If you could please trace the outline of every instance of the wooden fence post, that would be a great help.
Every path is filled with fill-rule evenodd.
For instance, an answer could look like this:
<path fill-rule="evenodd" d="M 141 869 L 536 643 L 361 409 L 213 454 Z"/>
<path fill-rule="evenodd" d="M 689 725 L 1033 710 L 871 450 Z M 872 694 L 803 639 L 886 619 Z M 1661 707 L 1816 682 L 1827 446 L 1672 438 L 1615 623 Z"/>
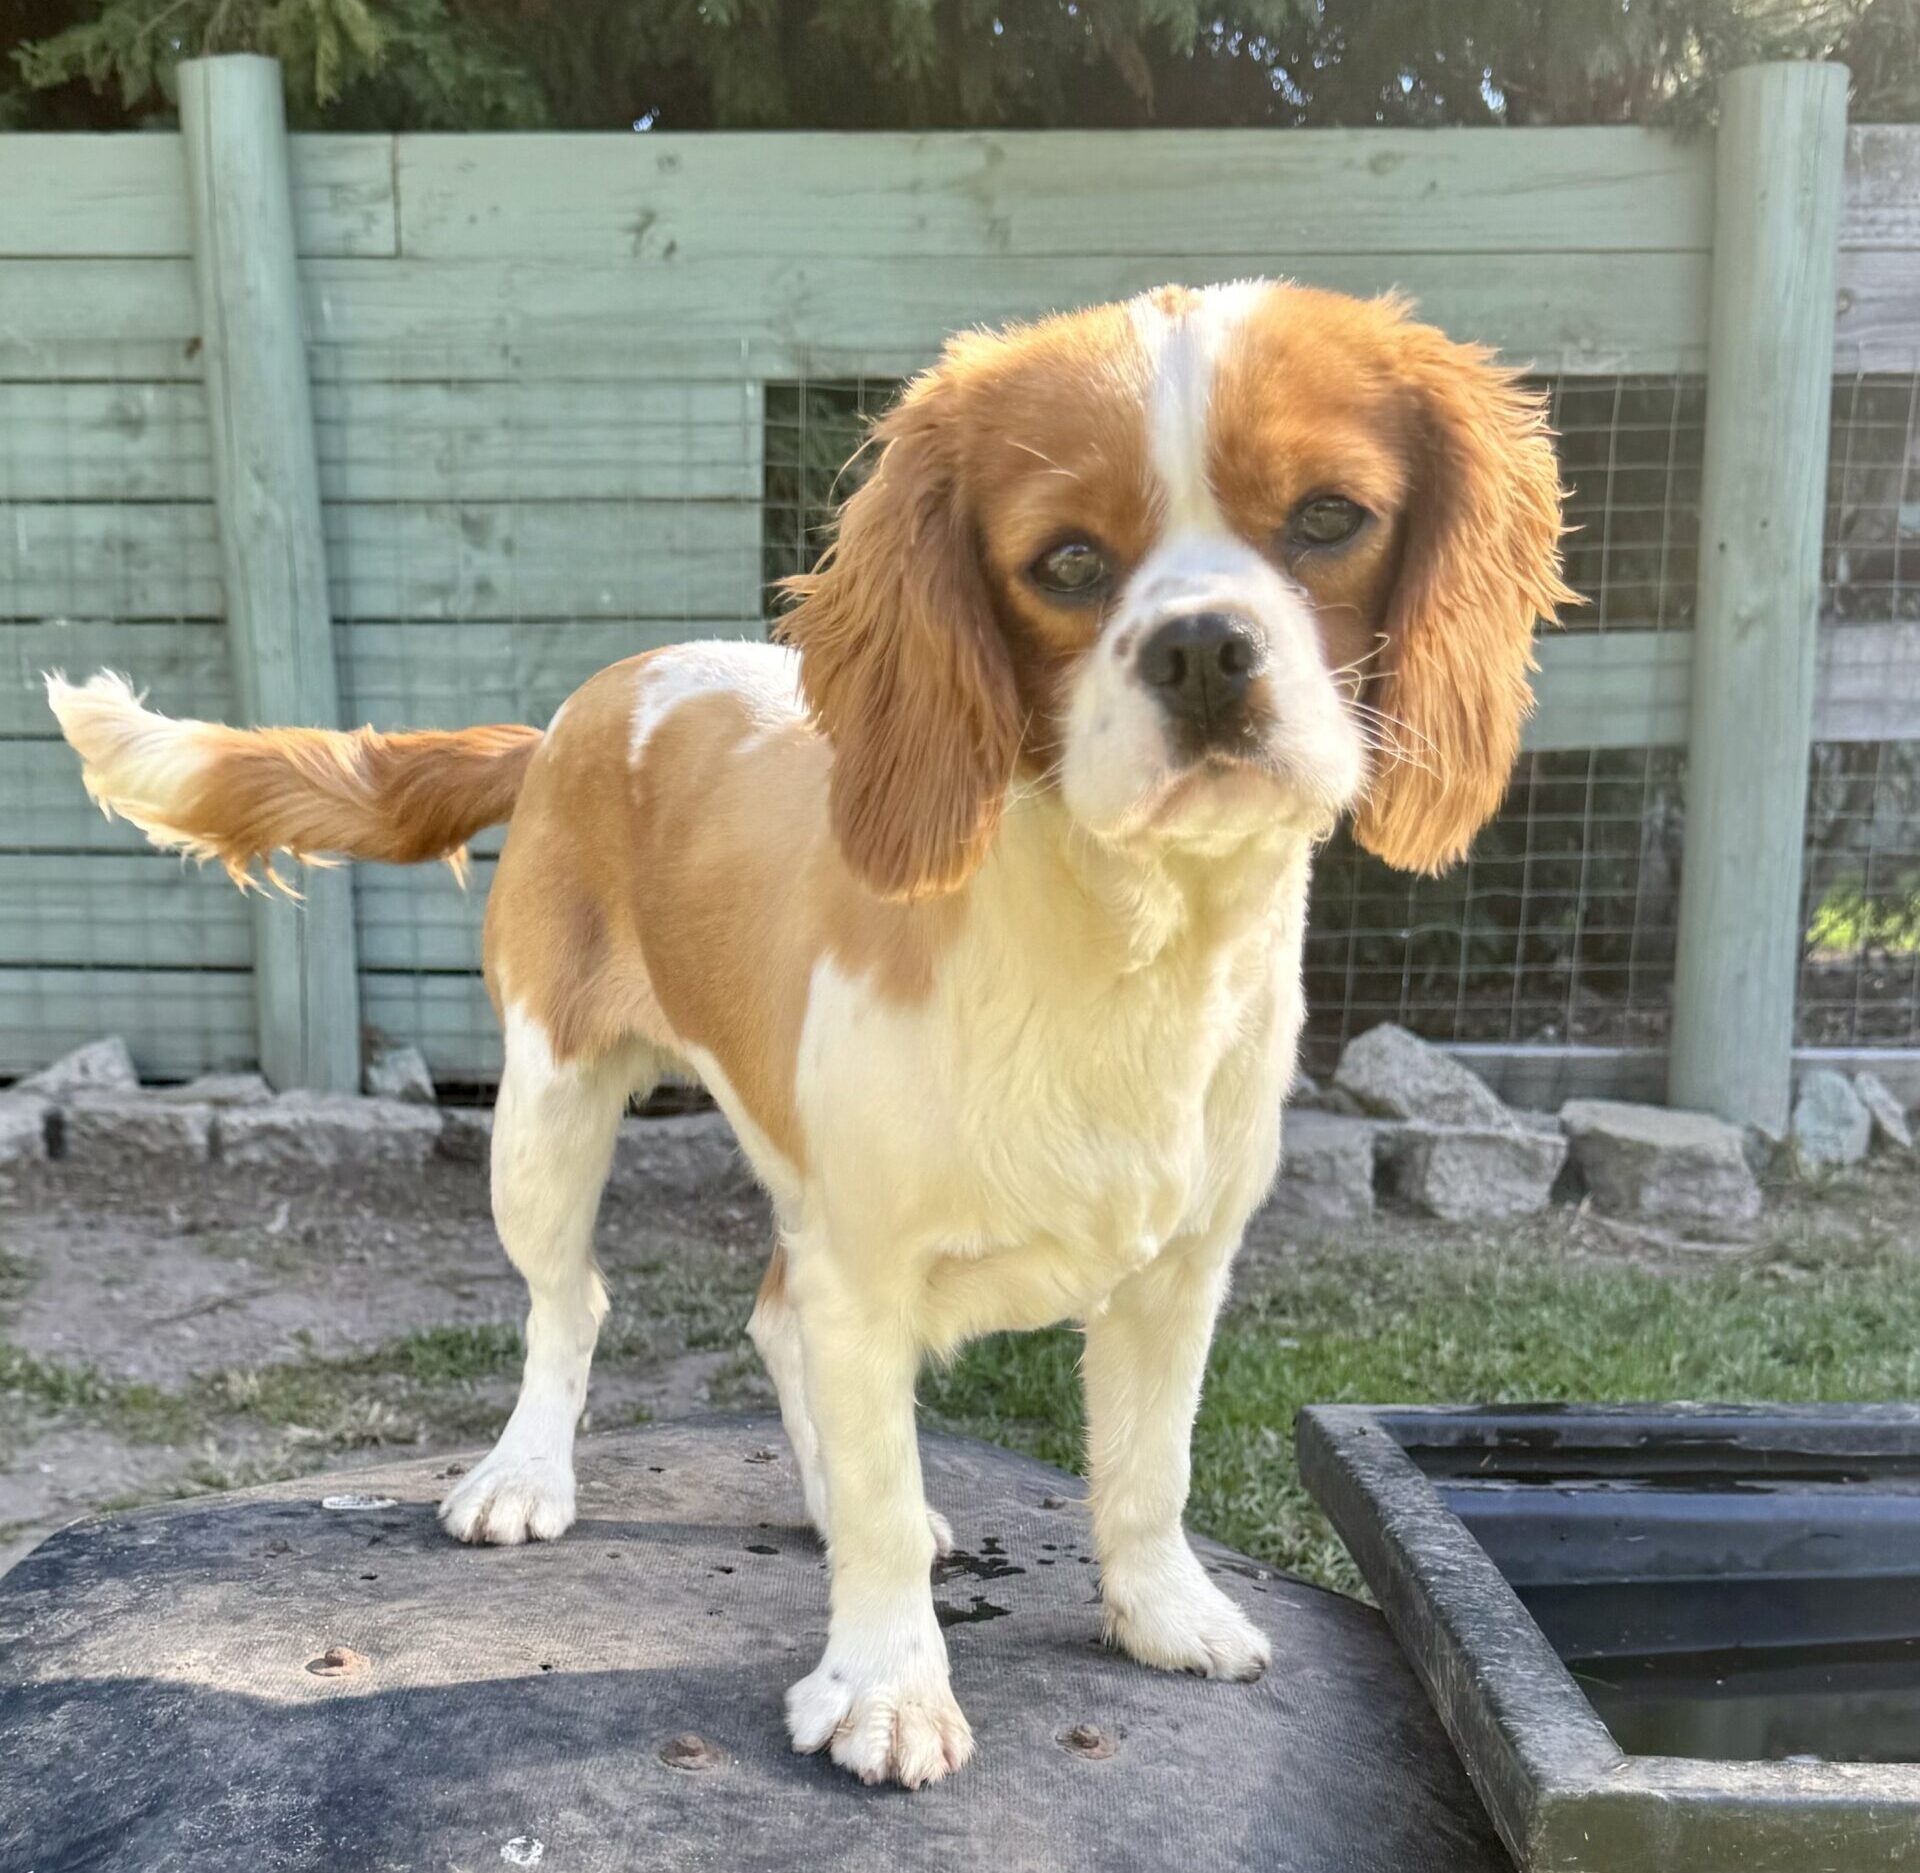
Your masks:
<path fill-rule="evenodd" d="M 1848 72 L 1838 64 L 1772 63 L 1734 71 L 1721 87 L 1698 597 L 1686 783 L 1686 816 L 1668 1089 L 1671 1103 L 1782 1131 L 1789 1117 L 1802 877 L 1835 323 L 1835 274 L 1843 182 Z"/>
<path fill-rule="evenodd" d="M 181 127 L 186 155 L 225 596 L 240 709 L 247 722 L 337 727 L 338 701 L 280 66 L 268 57 L 229 55 L 184 62 L 179 69 Z M 343 1092 L 360 1088 L 360 1041 L 353 905 L 348 872 L 308 872 L 301 906 L 267 895 L 254 900 L 254 973 L 261 1068 L 274 1087 Z"/>

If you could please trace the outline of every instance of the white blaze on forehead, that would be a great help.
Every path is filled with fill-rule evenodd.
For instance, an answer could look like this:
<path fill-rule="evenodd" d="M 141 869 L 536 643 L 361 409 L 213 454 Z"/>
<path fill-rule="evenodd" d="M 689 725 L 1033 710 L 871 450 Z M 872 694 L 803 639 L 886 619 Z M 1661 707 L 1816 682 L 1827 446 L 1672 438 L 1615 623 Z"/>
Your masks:
<path fill-rule="evenodd" d="M 1129 314 L 1148 361 L 1150 373 L 1148 431 L 1151 468 L 1164 507 L 1166 532 L 1226 533 L 1227 529 L 1207 476 L 1208 416 L 1217 364 L 1230 336 L 1266 290 L 1263 282 L 1240 282 L 1207 288 L 1171 312 L 1147 295 L 1130 302 Z"/>

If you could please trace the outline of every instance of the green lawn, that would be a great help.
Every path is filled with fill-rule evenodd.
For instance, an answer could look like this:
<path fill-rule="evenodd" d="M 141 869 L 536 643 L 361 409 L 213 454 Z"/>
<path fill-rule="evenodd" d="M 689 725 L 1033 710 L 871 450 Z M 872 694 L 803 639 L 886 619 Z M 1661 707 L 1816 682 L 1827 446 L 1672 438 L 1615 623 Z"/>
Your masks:
<path fill-rule="evenodd" d="M 1535 1234 L 1496 1244 L 1398 1250 L 1378 1225 L 1365 1252 L 1334 1244 L 1256 1264 L 1220 1324 L 1195 1441 L 1191 1524 L 1258 1557 L 1344 1591 L 1360 1584 L 1343 1548 L 1297 1482 L 1291 1434 L 1296 1409 L 1308 1402 L 1920 1398 L 1920 1246 L 1882 1218 L 1840 1228 L 1848 1205 L 1842 1196 L 1734 1261 L 1647 1267 L 1597 1260 Z M 1081 1439 L 1075 1336 L 1062 1332 L 983 1342 L 922 1386 L 929 1419 L 1077 1468 Z"/>

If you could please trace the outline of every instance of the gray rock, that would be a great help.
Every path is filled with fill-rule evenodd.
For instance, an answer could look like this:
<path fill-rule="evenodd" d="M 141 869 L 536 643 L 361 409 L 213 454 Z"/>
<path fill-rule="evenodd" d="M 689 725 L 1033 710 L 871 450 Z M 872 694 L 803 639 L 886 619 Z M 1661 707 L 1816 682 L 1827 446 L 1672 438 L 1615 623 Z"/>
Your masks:
<path fill-rule="evenodd" d="M 1750 1120 L 1741 1126 L 1746 1163 L 1755 1176 L 1760 1177 L 1771 1171 L 1780 1159 L 1787 1142 L 1785 1134 Z"/>
<path fill-rule="evenodd" d="M 1268 1200 L 1268 1209 L 1285 1219 L 1303 1222 L 1352 1222 L 1373 1213 L 1377 1122 L 1308 1109 L 1289 1109 L 1284 1118 L 1280 1174 Z"/>
<path fill-rule="evenodd" d="M 1872 1139 L 1873 1116 L 1845 1077 L 1833 1069 L 1816 1069 L 1803 1077 L 1792 1115 L 1792 1139 L 1796 1157 L 1803 1168 L 1818 1169 L 1847 1166 L 1864 1159 Z"/>
<path fill-rule="evenodd" d="M 1864 1069 L 1853 1076 L 1853 1088 L 1856 1095 L 1869 1112 L 1876 1141 L 1903 1153 L 1911 1153 L 1915 1141 L 1904 1105 L 1879 1076 Z"/>
<path fill-rule="evenodd" d="M 434 1156 L 442 1124 L 438 1111 L 398 1101 L 296 1092 L 280 1096 L 267 1105 L 225 1109 L 217 1117 L 217 1151 L 227 1163 L 259 1169 L 353 1168 L 375 1170 L 416 1170 Z"/>
<path fill-rule="evenodd" d="M 365 1076 L 365 1090 L 371 1096 L 429 1105 L 436 1103 L 434 1083 L 424 1058 L 417 1048 L 410 1045 L 380 1050 L 368 1067 Z"/>
<path fill-rule="evenodd" d="M 275 1097 L 273 1090 L 259 1073 L 217 1073 L 204 1075 L 185 1083 L 152 1091 L 148 1096 L 162 1101 L 223 1107 L 265 1105 Z"/>
<path fill-rule="evenodd" d="M 1512 1122 L 1521 1128 L 1545 1134 L 1559 1134 L 1564 1129 L 1558 1114 L 1522 1108 L 1508 1108 L 1509 1116 Z"/>
<path fill-rule="evenodd" d="M 0 1093 L 0 1168 L 43 1160 L 48 1156 L 49 1129 L 54 1110 L 50 1102 L 32 1094 L 11 1090 Z"/>
<path fill-rule="evenodd" d="M 147 1097 L 94 1093 L 78 1095 L 64 1110 L 61 1123 L 62 1157 L 93 1167 L 137 1169 L 204 1162 L 211 1156 L 214 1108 L 210 1105 L 157 1100 Z"/>
<path fill-rule="evenodd" d="M 1344 1051 L 1334 1077 L 1334 1087 L 1352 1098 L 1366 1111 L 1380 1116 L 1428 1124 L 1493 1131 L 1513 1128 L 1508 1109 L 1482 1080 L 1443 1051 L 1394 1024 L 1382 1024 L 1355 1038 Z"/>
<path fill-rule="evenodd" d="M 612 1176 L 616 1183 L 687 1194 L 733 1185 L 750 1185 L 751 1173 L 724 1116 L 717 1111 L 650 1119 L 628 1118 L 622 1122 L 616 1142 Z"/>
<path fill-rule="evenodd" d="M 16 1091 L 30 1092 L 61 1104 L 79 1094 L 93 1092 L 137 1092 L 139 1079 L 124 1039 L 114 1036 L 88 1043 L 17 1084 Z"/>
<path fill-rule="evenodd" d="M 1424 1213 L 1449 1221 L 1498 1220 L 1534 1213 L 1546 1207 L 1569 1148 L 1565 1137 L 1505 1123 L 1497 1127 L 1466 1127 L 1411 1123 L 1394 1129 L 1382 1139 L 1381 1166 L 1388 1189 L 1399 1200 Z"/>
<path fill-rule="evenodd" d="M 444 1107 L 440 1109 L 441 1130 L 437 1146 L 440 1156 L 456 1162 L 484 1166 L 489 1162 L 494 1113 L 492 1108 Z"/>
<path fill-rule="evenodd" d="M 1751 1222 L 1761 1210 L 1761 1193 L 1749 1160 L 1744 1129 L 1707 1114 L 1610 1100 L 1572 1100 L 1561 1109 L 1560 1120 L 1569 1137 L 1573 1162 L 1595 1207 L 1603 1213 L 1681 1230 L 1713 1232 Z"/>

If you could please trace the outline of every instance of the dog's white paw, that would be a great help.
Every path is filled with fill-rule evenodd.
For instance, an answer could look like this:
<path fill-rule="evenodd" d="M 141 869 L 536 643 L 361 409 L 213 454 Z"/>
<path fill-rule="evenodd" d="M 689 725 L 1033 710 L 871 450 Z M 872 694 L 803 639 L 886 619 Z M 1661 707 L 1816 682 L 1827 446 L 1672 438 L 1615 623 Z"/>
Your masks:
<path fill-rule="evenodd" d="M 1182 1543 L 1182 1558 L 1139 1573 L 1115 1569 L 1102 1581 L 1107 1641 L 1144 1664 L 1211 1678 L 1247 1682 L 1258 1678 L 1272 1662 L 1269 1638 L 1208 1577 Z"/>
<path fill-rule="evenodd" d="M 787 1722 L 794 1749 L 802 1754 L 828 1749 L 833 1761 L 869 1784 L 893 1782 L 911 1789 L 935 1782 L 966 1765 L 974 1748 L 970 1727 L 951 1691 L 943 1667 L 892 1678 L 862 1675 L 837 1662 L 831 1645 L 819 1668 L 789 1688 L 786 1700 Z"/>
<path fill-rule="evenodd" d="M 510 1451 L 501 1445 L 456 1484 L 443 1501 L 438 1515 L 447 1532 L 463 1542 L 502 1545 L 558 1539 L 575 1520 L 575 1482 L 569 1457 Z"/>
<path fill-rule="evenodd" d="M 955 1540 L 952 1528 L 947 1518 L 938 1511 L 930 1507 L 926 1512 L 934 1543 L 936 1561 L 945 1560 L 954 1552 Z"/>

